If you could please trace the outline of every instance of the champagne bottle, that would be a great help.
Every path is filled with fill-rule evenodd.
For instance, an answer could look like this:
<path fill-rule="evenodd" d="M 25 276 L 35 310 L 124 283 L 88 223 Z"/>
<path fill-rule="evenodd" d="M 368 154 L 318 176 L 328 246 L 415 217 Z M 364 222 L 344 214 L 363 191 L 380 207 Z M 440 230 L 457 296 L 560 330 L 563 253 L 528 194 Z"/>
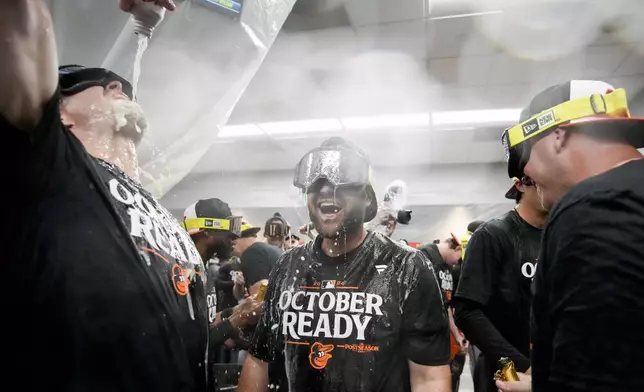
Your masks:
<path fill-rule="evenodd" d="M 507 382 L 513 382 L 520 381 L 514 365 L 514 362 L 508 358 L 503 357 L 498 360 L 499 365 L 499 369 L 495 374 L 494 379 Z"/>

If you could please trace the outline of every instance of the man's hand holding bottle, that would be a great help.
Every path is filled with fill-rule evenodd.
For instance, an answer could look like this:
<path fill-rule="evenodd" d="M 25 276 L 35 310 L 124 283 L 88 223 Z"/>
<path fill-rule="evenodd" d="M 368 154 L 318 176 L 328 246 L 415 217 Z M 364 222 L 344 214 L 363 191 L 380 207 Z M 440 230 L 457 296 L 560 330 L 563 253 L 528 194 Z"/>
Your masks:
<path fill-rule="evenodd" d="M 165 8 L 169 11 L 175 11 L 176 7 L 175 3 L 171 0 L 118 0 L 119 8 L 123 11 L 130 12 L 135 3 L 140 1 L 145 2 L 152 2 L 161 7 Z"/>
<path fill-rule="evenodd" d="M 519 377 L 520 381 L 510 382 L 503 381 L 497 380 L 496 385 L 500 392 L 531 392 L 531 376 L 528 374 L 517 372 L 517 374 Z"/>

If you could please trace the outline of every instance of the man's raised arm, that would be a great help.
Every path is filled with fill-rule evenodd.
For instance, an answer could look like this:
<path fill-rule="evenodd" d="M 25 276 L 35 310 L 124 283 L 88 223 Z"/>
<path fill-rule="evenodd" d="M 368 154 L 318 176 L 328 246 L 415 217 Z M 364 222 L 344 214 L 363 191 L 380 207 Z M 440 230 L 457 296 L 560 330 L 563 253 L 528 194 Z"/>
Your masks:
<path fill-rule="evenodd" d="M 36 126 L 42 114 L 43 105 L 49 101 L 57 88 L 58 80 L 57 70 L 58 65 L 53 25 L 50 14 L 45 4 L 40 0 L 0 0 L 0 51 L 2 59 L 0 63 L 0 115 L 19 129 L 30 131 Z"/>

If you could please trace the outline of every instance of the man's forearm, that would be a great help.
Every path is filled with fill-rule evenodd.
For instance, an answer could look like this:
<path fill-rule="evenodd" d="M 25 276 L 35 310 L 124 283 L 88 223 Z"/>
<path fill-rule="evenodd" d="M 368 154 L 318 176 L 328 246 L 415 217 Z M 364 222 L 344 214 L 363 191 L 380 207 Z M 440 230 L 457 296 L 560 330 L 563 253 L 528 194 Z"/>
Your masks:
<path fill-rule="evenodd" d="M 212 324 L 209 328 L 209 344 L 213 346 L 219 346 L 223 344 L 226 340 L 234 336 L 236 332 L 235 328 L 230 321 L 227 319 L 213 326 Z"/>
<path fill-rule="evenodd" d="M 269 380 L 268 373 L 268 364 L 248 354 L 243 366 L 237 389 L 238 392 L 264 392 L 268 391 L 268 384 Z"/>
<path fill-rule="evenodd" d="M 451 307 L 448 307 L 449 327 L 451 333 L 454 338 L 460 344 L 462 337 L 462 335 L 455 323 L 454 317 L 453 315 L 453 311 Z"/>
<path fill-rule="evenodd" d="M 235 284 L 233 287 L 233 294 L 234 296 L 238 301 L 244 298 L 245 294 L 245 289 L 243 285 L 241 285 Z"/>
<path fill-rule="evenodd" d="M 3 94 L 0 94 L 0 115 L 19 129 L 27 131 L 33 129 L 40 119 L 43 105 L 50 100 L 58 84 L 56 44 L 53 32 L 53 24 L 47 6 L 40 0 L 0 0 L 0 51 L 2 59 L 0 63 L 0 85 L 3 89 Z"/>
<path fill-rule="evenodd" d="M 486 355 L 496 357 L 507 357 L 513 360 L 518 371 L 525 372 L 530 366 L 530 360 L 506 340 L 488 319 L 481 310 L 476 307 L 472 301 L 459 302 L 455 305 L 457 305 L 455 317 L 456 324 L 465 334 L 470 342 L 474 344 Z"/>

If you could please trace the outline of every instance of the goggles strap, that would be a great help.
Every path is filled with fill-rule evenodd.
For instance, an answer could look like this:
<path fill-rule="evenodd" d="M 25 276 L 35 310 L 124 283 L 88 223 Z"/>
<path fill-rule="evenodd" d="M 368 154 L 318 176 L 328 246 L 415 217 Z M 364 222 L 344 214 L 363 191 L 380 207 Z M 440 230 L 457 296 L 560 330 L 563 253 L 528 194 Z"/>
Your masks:
<path fill-rule="evenodd" d="M 606 94 L 594 94 L 589 97 L 584 97 L 566 102 L 548 109 L 513 127 L 508 130 L 504 142 L 506 149 L 510 149 L 539 134 L 558 125 L 582 118 L 600 115 L 605 115 L 609 117 L 631 117 L 628 108 L 625 89 L 618 89 Z"/>

